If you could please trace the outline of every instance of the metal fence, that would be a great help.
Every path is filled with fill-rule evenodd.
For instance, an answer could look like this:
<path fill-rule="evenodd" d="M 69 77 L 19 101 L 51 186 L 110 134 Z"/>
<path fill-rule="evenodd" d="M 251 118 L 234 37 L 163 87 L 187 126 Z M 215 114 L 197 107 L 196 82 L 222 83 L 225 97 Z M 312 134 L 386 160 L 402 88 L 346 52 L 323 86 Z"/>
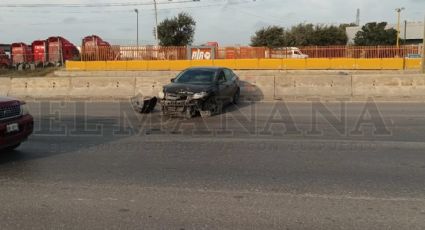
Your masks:
<path fill-rule="evenodd" d="M 339 46 L 317 47 L 300 47 L 301 52 L 307 55 L 311 58 L 388 58 L 407 57 L 410 55 L 419 55 L 421 51 L 420 47 L 417 45 L 410 45 L 406 46 L 402 46 L 398 48 L 395 46 Z"/>
<path fill-rule="evenodd" d="M 298 47 L 300 48 L 293 47 L 274 49 L 263 47 L 216 47 L 209 52 L 214 52 L 213 56 L 217 59 L 259 59 L 263 58 L 267 59 L 276 58 L 364 58 L 401 58 L 421 55 L 421 46 L 417 45 L 409 45 L 400 47 L 392 46 L 320 46 Z M 187 60 L 192 56 L 187 52 L 193 52 L 187 47 L 172 47 L 150 46 L 112 46 L 108 47 L 95 47 L 88 49 L 82 49 L 81 60 L 86 61 L 125 60 Z"/>

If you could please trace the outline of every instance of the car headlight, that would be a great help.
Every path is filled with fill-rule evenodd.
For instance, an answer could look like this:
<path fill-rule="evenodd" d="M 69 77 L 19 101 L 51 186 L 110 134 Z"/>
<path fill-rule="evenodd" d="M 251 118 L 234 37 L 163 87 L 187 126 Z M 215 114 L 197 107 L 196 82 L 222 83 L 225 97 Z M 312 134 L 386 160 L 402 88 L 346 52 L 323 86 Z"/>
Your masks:
<path fill-rule="evenodd" d="M 160 91 L 158 95 L 160 99 L 164 99 L 165 98 L 165 94 L 162 90 L 161 93 Z"/>
<path fill-rule="evenodd" d="M 28 115 L 29 113 L 29 109 L 26 103 L 24 102 L 20 104 L 20 114 L 24 116 L 24 115 Z"/>
<path fill-rule="evenodd" d="M 209 94 L 205 92 L 200 92 L 202 93 L 195 93 L 192 98 L 195 99 L 200 99 L 205 97 Z"/>

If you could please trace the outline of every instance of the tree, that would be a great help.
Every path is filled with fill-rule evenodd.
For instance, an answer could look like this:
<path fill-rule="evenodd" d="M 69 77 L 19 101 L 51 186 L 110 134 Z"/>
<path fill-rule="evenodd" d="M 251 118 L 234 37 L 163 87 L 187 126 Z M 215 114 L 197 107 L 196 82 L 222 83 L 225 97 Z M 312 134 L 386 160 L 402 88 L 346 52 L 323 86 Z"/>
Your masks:
<path fill-rule="evenodd" d="M 178 16 L 171 19 L 166 19 L 158 25 L 158 37 L 161 46 L 184 46 L 192 44 L 195 31 L 196 22 L 189 14 L 185 13 L 179 13 Z"/>
<path fill-rule="evenodd" d="M 252 43 L 250 44 L 253 46 L 266 46 L 271 48 L 278 47 L 303 46 L 319 45 L 323 46 L 328 45 L 346 45 L 348 39 L 345 30 L 345 25 L 335 26 L 328 26 L 308 24 L 299 24 L 286 31 L 282 27 L 274 26 L 264 28 L 256 32 L 255 36 L 251 38 Z"/>
<path fill-rule="evenodd" d="M 295 26 L 294 26 L 289 30 L 288 30 L 286 34 L 288 43 L 287 46 L 305 46 L 312 45 L 311 42 L 313 36 L 314 30 L 314 25 L 312 24 L 299 24 Z"/>
<path fill-rule="evenodd" d="M 311 45 L 323 46 L 334 45 L 346 45 L 348 40 L 348 38 L 345 29 L 342 28 L 344 27 L 338 26 L 325 26 L 317 25 L 314 30 L 312 36 L 312 38 L 310 42 Z"/>
<path fill-rule="evenodd" d="M 285 41 L 285 33 L 284 28 L 277 26 L 268 26 L 270 27 L 263 28 L 257 31 L 254 36 L 251 37 L 251 46 L 258 47 L 264 46 L 267 47 L 272 48 L 281 47 L 285 46 L 286 42 Z"/>
<path fill-rule="evenodd" d="M 370 22 L 372 23 L 368 23 L 362 27 L 361 31 L 357 32 L 356 36 L 354 40 L 355 45 L 363 46 L 382 45 L 395 45 L 396 43 L 396 39 L 397 31 L 394 29 L 386 29 L 387 23 L 385 22 L 375 23 L 377 22 Z"/>
<path fill-rule="evenodd" d="M 288 39 L 288 46 L 310 46 L 315 45 L 319 46 L 336 45 L 346 45 L 348 39 L 346 34 L 345 29 L 342 25 L 338 26 L 317 25 L 309 24 L 301 24 L 294 26 L 288 31 L 286 36 Z"/>

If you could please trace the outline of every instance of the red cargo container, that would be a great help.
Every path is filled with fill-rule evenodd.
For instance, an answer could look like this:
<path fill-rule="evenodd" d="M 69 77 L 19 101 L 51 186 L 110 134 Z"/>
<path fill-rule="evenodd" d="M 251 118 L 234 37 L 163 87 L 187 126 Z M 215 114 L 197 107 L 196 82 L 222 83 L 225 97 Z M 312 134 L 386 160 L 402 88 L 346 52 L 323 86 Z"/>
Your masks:
<path fill-rule="evenodd" d="M 66 39 L 62 37 L 58 36 L 59 37 L 52 37 L 48 38 L 47 43 L 48 41 L 48 62 L 52 64 L 61 64 L 68 60 L 73 60 L 78 58 L 79 54 L 78 48 Z"/>
<path fill-rule="evenodd" d="M 17 66 L 21 64 L 28 64 L 32 62 L 33 62 L 33 58 L 31 46 L 29 46 L 24 43 L 13 43 L 12 46 L 12 62 L 13 66 Z"/>
<path fill-rule="evenodd" d="M 37 40 L 32 43 L 32 49 L 34 60 L 35 65 L 40 65 L 44 66 L 47 62 L 48 53 L 47 46 L 47 41 L 45 40 Z"/>
<path fill-rule="evenodd" d="M 116 55 L 115 54 L 120 52 L 114 52 L 112 46 L 97 35 L 92 35 L 84 38 L 82 42 L 82 60 L 88 61 L 101 60 L 114 60 Z"/>

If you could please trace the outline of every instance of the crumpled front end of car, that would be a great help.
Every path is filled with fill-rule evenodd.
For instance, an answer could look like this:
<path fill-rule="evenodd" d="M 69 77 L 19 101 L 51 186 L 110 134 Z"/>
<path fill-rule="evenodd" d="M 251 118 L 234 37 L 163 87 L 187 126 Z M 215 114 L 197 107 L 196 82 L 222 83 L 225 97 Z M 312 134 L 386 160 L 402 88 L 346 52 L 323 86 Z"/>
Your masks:
<path fill-rule="evenodd" d="M 177 117 L 191 117 L 195 115 L 202 107 L 203 102 L 203 98 L 199 98 L 195 99 L 193 93 L 165 93 L 163 99 L 160 100 L 161 107 L 163 115 L 167 115 Z"/>

